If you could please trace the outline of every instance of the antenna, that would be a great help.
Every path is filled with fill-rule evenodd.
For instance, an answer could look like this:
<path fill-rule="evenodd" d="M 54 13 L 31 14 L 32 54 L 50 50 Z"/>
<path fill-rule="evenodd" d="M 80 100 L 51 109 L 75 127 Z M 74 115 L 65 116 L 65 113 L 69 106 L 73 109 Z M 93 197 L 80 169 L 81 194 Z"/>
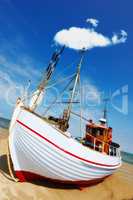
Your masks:
<path fill-rule="evenodd" d="M 107 120 L 107 111 L 108 113 L 107 109 L 107 105 L 110 100 L 110 98 L 104 98 L 103 100 L 104 104 L 103 117 L 103 118 Z"/>

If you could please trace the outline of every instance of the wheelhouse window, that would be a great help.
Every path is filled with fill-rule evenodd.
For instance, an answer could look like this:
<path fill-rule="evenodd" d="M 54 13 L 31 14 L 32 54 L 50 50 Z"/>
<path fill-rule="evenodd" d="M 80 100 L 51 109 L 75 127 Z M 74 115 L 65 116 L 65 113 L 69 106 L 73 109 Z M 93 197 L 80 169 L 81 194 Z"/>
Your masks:
<path fill-rule="evenodd" d="M 98 136 L 103 136 L 104 134 L 104 129 L 97 127 L 99 128 L 95 127 L 91 127 L 87 126 L 86 128 L 86 132 L 90 134 L 95 137 Z"/>

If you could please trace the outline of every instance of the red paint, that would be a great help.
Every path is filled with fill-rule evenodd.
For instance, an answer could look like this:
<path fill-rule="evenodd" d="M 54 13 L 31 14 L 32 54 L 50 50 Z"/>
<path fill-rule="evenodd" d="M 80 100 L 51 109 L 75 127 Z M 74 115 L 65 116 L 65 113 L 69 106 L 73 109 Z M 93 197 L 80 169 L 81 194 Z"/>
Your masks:
<path fill-rule="evenodd" d="M 29 127 L 23 123 L 21 121 L 17 120 L 18 123 L 32 132 L 46 141 L 51 144 L 55 147 L 59 149 L 67 154 L 72 156 L 78 159 L 86 162 L 89 163 L 101 166 L 110 167 L 114 167 L 119 166 L 119 164 L 117 165 L 109 165 L 98 163 L 88 160 L 87 160 L 76 155 L 60 147 L 48 139 L 37 132 Z"/>
<path fill-rule="evenodd" d="M 81 180 L 77 181 L 72 181 L 62 180 L 52 179 L 47 177 L 41 176 L 37 174 L 26 171 L 15 171 L 15 173 L 20 182 L 23 182 L 37 180 L 44 180 L 44 179 L 50 182 L 53 182 L 61 184 L 76 185 L 81 186 L 85 186 L 92 185 L 98 183 L 102 181 L 106 178 L 109 177 L 107 176 L 103 178 L 99 178 L 94 180 L 90 180 L 82 181 Z"/>

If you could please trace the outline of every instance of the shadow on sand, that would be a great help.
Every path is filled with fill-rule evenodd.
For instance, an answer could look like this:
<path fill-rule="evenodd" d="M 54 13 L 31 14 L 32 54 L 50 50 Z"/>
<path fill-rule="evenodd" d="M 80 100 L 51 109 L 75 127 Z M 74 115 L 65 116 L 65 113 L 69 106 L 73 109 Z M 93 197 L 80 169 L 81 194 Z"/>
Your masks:
<path fill-rule="evenodd" d="M 5 154 L 6 155 L 1 155 L 0 158 L 0 173 L 6 178 L 11 181 L 12 181 L 12 177 L 11 179 L 10 175 L 7 162 L 7 155 Z"/>

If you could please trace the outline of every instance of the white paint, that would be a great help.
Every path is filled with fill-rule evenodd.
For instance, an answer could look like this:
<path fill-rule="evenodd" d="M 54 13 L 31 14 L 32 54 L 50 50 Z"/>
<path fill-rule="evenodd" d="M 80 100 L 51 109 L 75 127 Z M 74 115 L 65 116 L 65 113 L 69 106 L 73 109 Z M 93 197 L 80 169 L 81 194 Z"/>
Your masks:
<path fill-rule="evenodd" d="M 103 178 L 103 177 L 113 173 L 121 164 L 121 157 L 116 157 L 110 156 L 90 149 L 84 146 L 72 138 L 69 138 L 65 136 L 58 130 L 34 114 L 21 108 L 20 114 L 19 114 L 17 119 L 44 137 L 51 141 L 55 144 L 69 152 L 84 159 L 103 164 L 108 165 L 119 165 L 116 167 L 108 167 L 95 165 L 79 159 L 67 154 L 46 141 L 28 129 L 16 122 L 13 128 L 11 130 L 10 128 L 9 146 L 13 163 L 14 169 L 17 170 L 21 170 L 28 171 L 34 173 L 53 179 L 70 181 L 74 181 L 81 180 L 79 181 L 90 180 L 99 178 Z"/>

